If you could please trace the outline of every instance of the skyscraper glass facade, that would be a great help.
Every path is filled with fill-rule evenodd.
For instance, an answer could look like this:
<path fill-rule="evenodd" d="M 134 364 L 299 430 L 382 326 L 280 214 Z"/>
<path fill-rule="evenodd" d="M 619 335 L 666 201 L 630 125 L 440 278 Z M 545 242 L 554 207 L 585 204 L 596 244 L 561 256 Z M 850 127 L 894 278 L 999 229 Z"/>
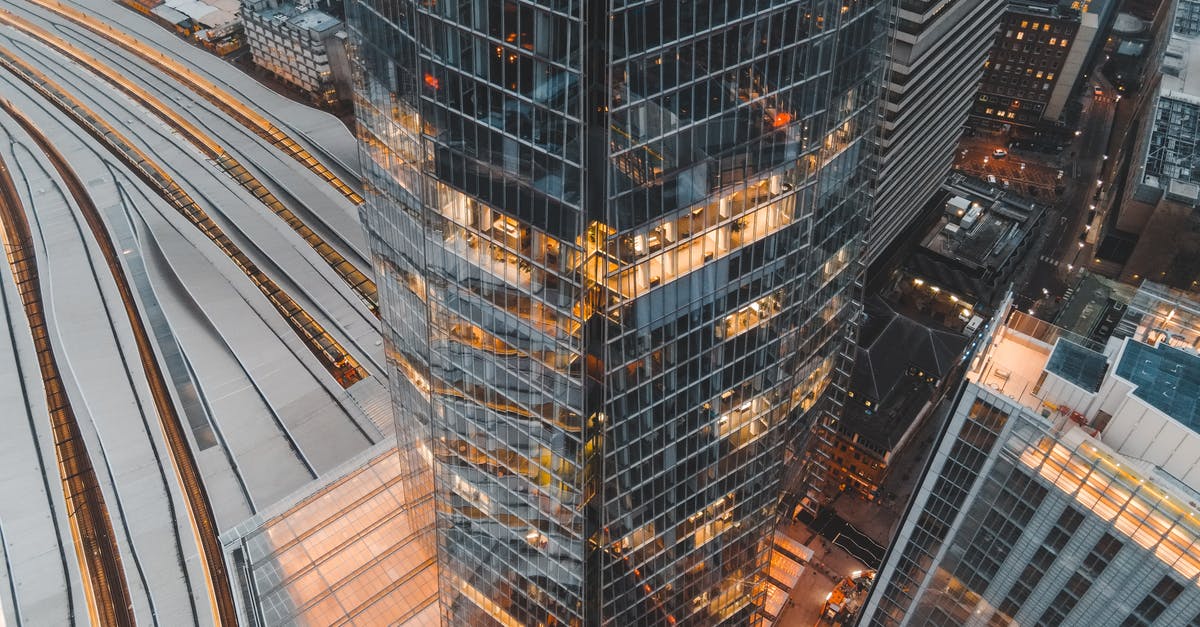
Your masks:
<path fill-rule="evenodd" d="M 800 486 L 794 498 L 816 497 L 823 461 L 812 457 L 785 465 L 785 449 L 822 435 L 843 384 L 859 296 L 864 215 L 869 209 L 885 3 L 879 0 L 609 0 L 354 0 L 347 13 L 356 52 L 356 100 L 366 192 L 363 213 L 381 290 L 400 449 L 415 478 L 414 499 L 432 499 L 443 620 L 449 624 L 675 625 L 755 622 L 778 509 L 786 486 Z"/>

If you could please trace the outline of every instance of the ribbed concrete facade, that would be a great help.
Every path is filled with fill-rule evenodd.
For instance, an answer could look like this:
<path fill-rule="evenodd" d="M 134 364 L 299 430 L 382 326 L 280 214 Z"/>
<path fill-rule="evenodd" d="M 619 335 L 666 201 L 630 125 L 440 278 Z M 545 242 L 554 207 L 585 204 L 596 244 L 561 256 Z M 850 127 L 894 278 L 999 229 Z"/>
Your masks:
<path fill-rule="evenodd" d="M 867 263 L 874 262 L 918 216 L 919 212 L 942 182 L 952 164 L 956 143 L 971 106 L 1000 16 L 1006 4 L 1005 0 L 906 0 L 900 3 L 891 48 L 882 134 L 882 153 L 875 211 L 869 228 Z"/>

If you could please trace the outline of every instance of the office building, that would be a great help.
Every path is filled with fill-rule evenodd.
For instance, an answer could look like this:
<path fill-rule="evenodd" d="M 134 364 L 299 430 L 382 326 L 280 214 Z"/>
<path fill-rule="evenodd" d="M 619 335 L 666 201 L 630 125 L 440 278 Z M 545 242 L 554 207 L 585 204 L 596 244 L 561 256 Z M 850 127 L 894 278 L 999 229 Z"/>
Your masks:
<path fill-rule="evenodd" d="M 1115 15 L 1113 0 L 1012 0 L 1003 16 L 985 68 L 983 80 L 972 112 L 972 125 L 989 130 L 1015 130 L 1014 135 L 1021 137 L 1035 129 L 1060 126 L 1067 122 L 1066 115 L 1071 96 L 1081 87 L 1081 79 L 1103 46 L 1105 32 Z"/>
<path fill-rule="evenodd" d="M 958 329 L 970 321 L 976 309 L 990 313 L 1002 299 L 1020 261 L 1024 259 L 1045 221 L 1046 211 L 1044 207 L 1020 195 L 984 184 L 956 172 L 950 175 L 939 191 L 941 213 L 920 237 L 918 246 L 905 258 L 897 275 L 897 288 L 906 300 L 923 313 L 931 316 L 944 327 Z"/>
<path fill-rule="evenodd" d="M 1195 17 L 1200 11 L 1195 3 L 1181 2 L 1176 5 L 1174 29 L 1163 36 L 1162 56 L 1148 62 L 1162 71 L 1156 92 L 1138 96 L 1140 121 L 1135 127 L 1139 134 L 1119 156 L 1132 160 L 1126 185 L 1116 187 L 1124 190 L 1123 198 L 1109 199 L 1106 193 L 1089 228 L 1089 241 L 1099 242 L 1094 269 L 1124 281 L 1135 283 L 1146 279 L 1193 291 L 1200 290 L 1200 222 L 1195 213 L 1200 204 L 1200 97 L 1200 34 L 1196 33 Z M 1116 212 L 1115 220 L 1106 215 L 1108 211 Z"/>
<path fill-rule="evenodd" d="M 346 16 L 357 52 L 356 101 L 367 202 L 362 209 L 381 291 L 397 426 L 405 467 L 429 477 L 424 498 L 435 499 L 439 600 L 444 624 L 674 625 L 760 622 L 777 511 L 818 497 L 828 461 L 804 447 L 808 440 L 827 437 L 845 382 L 859 299 L 864 220 L 871 206 L 870 183 L 885 36 L 879 1 L 723 3 L 542 1 L 382 2 L 351 2 Z"/>
<path fill-rule="evenodd" d="M 311 1 L 292 2 L 276 0 L 244 0 L 240 6 L 245 35 L 254 63 L 285 82 L 306 93 L 317 105 L 334 105 L 339 99 L 350 100 L 349 80 L 350 69 L 346 51 L 347 36 L 342 21 L 324 11 L 317 9 Z"/>
<path fill-rule="evenodd" d="M 1188 339 L 1195 341 L 1195 327 L 1181 327 L 1167 308 L 1151 306 L 1128 329 L 1132 334 L 1101 345 L 1015 311 L 993 320 L 987 343 L 973 362 L 954 409 L 901 524 L 858 624 L 872 626 L 911 625 L 1089 625 L 1096 626 L 1200 625 L 1200 517 L 1196 512 L 1200 497 L 1200 359 Z"/>
<path fill-rule="evenodd" d="M 1006 0 L 911 0 L 899 3 L 890 49 L 882 129 L 878 190 L 868 236 L 868 264 L 877 260 L 911 227 L 919 221 L 921 212 L 949 172 L 960 136 L 981 78 L 984 65 Z"/>

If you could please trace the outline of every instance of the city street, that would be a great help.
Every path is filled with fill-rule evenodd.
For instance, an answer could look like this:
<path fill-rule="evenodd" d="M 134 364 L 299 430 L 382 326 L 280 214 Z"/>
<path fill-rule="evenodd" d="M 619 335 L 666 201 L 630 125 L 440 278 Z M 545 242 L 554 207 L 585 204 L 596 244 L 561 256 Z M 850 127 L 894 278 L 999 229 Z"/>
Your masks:
<path fill-rule="evenodd" d="M 1040 309 L 1052 306 L 1069 285 L 1071 274 L 1087 264 L 1095 247 L 1080 236 L 1086 234 L 1091 212 L 1106 198 L 1112 183 L 1108 180 L 1101 186 L 1097 181 L 1102 176 L 1110 176 L 1106 158 L 1118 100 L 1111 86 L 1100 78 L 1103 94 L 1098 95 L 1090 88 L 1083 94 L 1083 113 L 1076 139 L 1059 155 L 1053 156 L 1021 150 L 1008 150 L 1001 133 L 963 139 L 955 167 L 986 180 L 988 175 L 997 177 L 997 187 L 1009 180 L 1009 189 L 1049 206 L 1046 224 L 1030 254 L 1014 275 L 1017 304 L 1024 309 Z M 995 159 L 992 152 L 998 149 L 1007 150 L 1007 156 Z M 1062 186 L 1062 194 L 1053 193 L 1056 186 Z M 1097 191 L 1102 188 L 1105 193 L 1097 197 Z M 1097 226 L 1103 216 L 1094 218 Z"/>

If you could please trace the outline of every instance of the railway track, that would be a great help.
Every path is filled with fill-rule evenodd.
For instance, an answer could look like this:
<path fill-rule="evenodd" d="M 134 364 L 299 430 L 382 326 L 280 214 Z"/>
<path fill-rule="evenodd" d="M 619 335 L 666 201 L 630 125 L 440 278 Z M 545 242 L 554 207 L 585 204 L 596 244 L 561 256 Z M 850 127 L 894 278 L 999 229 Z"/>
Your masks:
<path fill-rule="evenodd" d="M 100 625 L 131 626 L 135 624 L 130 595 L 121 561 L 120 552 L 98 480 L 60 373 L 50 338 L 41 297 L 41 289 L 31 231 L 21 201 L 6 165 L 0 158 L 0 238 L 4 242 L 5 255 L 16 284 L 36 351 L 50 420 L 54 448 L 71 530 L 76 546 L 91 622 Z"/>
<path fill-rule="evenodd" d="M 118 253 L 110 237 L 101 215 L 84 185 L 62 155 L 39 129 L 8 101 L 0 100 L 0 107 L 22 127 L 49 159 L 50 163 L 65 183 L 94 238 L 115 283 L 131 327 L 141 363 L 152 395 L 163 436 L 169 447 L 172 465 L 186 502 L 192 527 L 201 551 L 202 562 L 215 615 L 221 625 L 237 625 L 236 611 L 212 509 L 202 483 L 200 471 L 187 439 L 185 428 L 172 400 L 167 380 L 158 362 L 150 336 L 138 310 L 132 287 L 124 272 Z"/>
<path fill-rule="evenodd" d="M 200 151 L 230 177 L 285 223 L 310 246 L 363 301 L 375 316 L 379 316 L 378 292 L 375 283 L 364 273 L 316 233 L 264 186 L 262 182 L 212 137 L 189 122 L 164 102 L 132 82 L 122 73 L 53 34 L 5 10 L 0 10 L 0 24 L 6 24 L 33 38 L 75 62 L 129 96 L 161 120 Z"/>
<path fill-rule="evenodd" d="M 0 46 L 0 65 L 64 113 L 100 143 L 211 241 L 250 279 L 318 360 L 342 387 L 347 388 L 368 376 L 367 372 L 356 359 L 289 295 L 258 267 L 191 196 L 152 159 L 118 131 L 105 122 L 88 107 L 66 91 L 57 83 L 19 58 L 6 48 Z"/>
<path fill-rule="evenodd" d="M 347 184 L 322 164 L 308 151 L 272 122 L 251 109 L 238 104 L 239 100 L 227 91 L 184 65 L 152 49 L 133 37 L 80 11 L 49 0 L 30 0 L 31 3 L 81 26 L 142 59 L 178 81 L 315 174 L 354 204 L 359 206 L 365 200 Z"/>

